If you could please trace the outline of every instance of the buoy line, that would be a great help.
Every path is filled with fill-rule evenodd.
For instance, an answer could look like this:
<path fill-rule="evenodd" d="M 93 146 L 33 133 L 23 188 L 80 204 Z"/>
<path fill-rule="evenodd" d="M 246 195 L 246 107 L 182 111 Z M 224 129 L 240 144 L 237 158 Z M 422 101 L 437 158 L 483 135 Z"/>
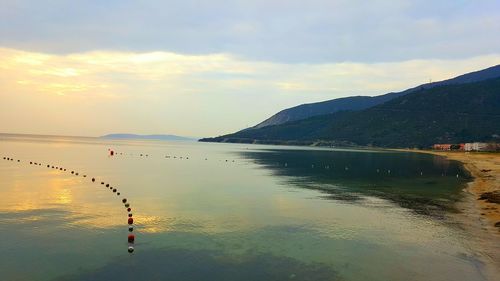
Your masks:
<path fill-rule="evenodd" d="M 321 169 L 335 171 L 342 171 L 345 173 L 350 173 L 351 170 L 355 169 L 349 165 L 346 166 L 341 164 L 340 165 L 336 162 L 332 162 L 328 163 L 312 163 L 310 167 L 313 169 L 317 169 L 319 166 Z M 392 173 L 391 169 L 385 169 L 378 168 L 371 170 L 382 176 L 392 176 L 396 173 Z M 180 156 L 167 154 L 161 157 L 162 158 L 167 159 L 188 160 L 191 158 L 187 156 Z M 126 155 L 133 156 L 135 155 L 133 153 L 119 152 L 108 148 L 109 156 L 114 156 L 121 155 L 128 156 Z M 276 162 L 275 165 L 276 166 L 287 168 L 294 165 L 290 165 L 288 162 L 279 163 L 281 162 Z M 227 163 L 231 162 L 234 163 L 238 163 L 234 159 L 230 160 L 226 159 L 219 159 L 219 162 Z M 153 157 L 154 155 L 147 154 L 143 153 L 138 154 L 141 157 L 146 157 L 150 156 Z M 417 175 L 424 176 L 423 171 L 419 170 L 416 173 Z M 209 161 L 207 157 L 202 157 L 197 160 Z M 455 174 L 456 178 L 459 179 L 461 175 Z M 448 173 L 446 171 L 441 174 L 444 176 Z"/>
<path fill-rule="evenodd" d="M 133 253 L 135 249 L 134 247 L 135 241 L 135 235 L 133 234 L 134 230 L 134 222 L 131 205 L 126 198 L 122 198 L 122 202 L 127 212 L 127 217 L 128 231 L 129 233 L 127 237 L 128 246 L 127 250 L 129 253 Z M 112 187 L 109 183 L 101 182 L 101 186 L 105 184 L 105 187 L 110 189 L 114 193 L 118 196 L 122 195 L 117 188 Z M 46 167 L 50 169 L 54 169 L 58 171 L 65 171 L 68 169 L 61 167 L 52 165 L 47 163 Z M 42 166 L 40 162 L 29 161 L 29 165 Z M 2 160 L 10 161 L 14 161 L 14 158 L 4 156 Z M 79 176 L 79 172 L 72 170 L 70 173 L 75 176 Z M 92 177 L 90 182 L 95 183 L 96 182 L 96 178 Z M 85 178 L 88 176 L 84 173 L 81 177 Z M 21 163 L 21 159 L 17 159 L 16 162 Z"/>

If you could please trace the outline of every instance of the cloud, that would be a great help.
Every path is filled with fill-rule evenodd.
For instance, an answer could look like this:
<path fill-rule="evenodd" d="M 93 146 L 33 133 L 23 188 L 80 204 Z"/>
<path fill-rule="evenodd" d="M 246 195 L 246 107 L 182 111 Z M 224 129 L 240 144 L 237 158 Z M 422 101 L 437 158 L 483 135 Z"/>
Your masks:
<path fill-rule="evenodd" d="M 101 1 L 97 0 L 79 1 L 51 1 L 3 0 L 1 9 L 0 46 L 44 53 L 60 54 L 79 53 L 100 50 L 111 50 L 129 52 L 140 52 L 165 51 L 187 55 L 230 54 L 244 59 L 288 63 L 382 62 L 418 59 L 460 59 L 497 53 L 500 48 L 500 13 L 500 3 L 494 0 L 402 1 L 320 0 L 301 1 L 295 0 L 280 0 L 202 1 L 196 0 L 174 1 Z"/>
<path fill-rule="evenodd" d="M 246 60 L 229 54 L 188 55 L 169 52 L 144 52 L 98 51 L 68 54 L 51 54 L 0 48 L 0 119 L 10 121 L 0 123 L 0 132 L 26 132 L 47 134 L 98 135 L 112 132 L 155 133 L 171 133 L 195 136 L 208 136 L 231 132 L 257 123 L 284 108 L 300 104 L 354 95 L 377 95 L 401 90 L 427 82 L 440 80 L 500 63 L 500 54 L 474 57 L 458 60 L 412 60 L 388 63 L 363 63 L 353 62 L 318 64 L 292 64 Z"/>

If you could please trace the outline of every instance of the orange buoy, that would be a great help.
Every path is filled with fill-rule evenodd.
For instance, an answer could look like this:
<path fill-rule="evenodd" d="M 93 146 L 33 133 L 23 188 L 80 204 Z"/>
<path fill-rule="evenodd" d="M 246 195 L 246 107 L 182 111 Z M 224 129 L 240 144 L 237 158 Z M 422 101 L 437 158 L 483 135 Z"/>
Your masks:
<path fill-rule="evenodd" d="M 134 218 L 130 217 L 128 219 L 128 224 L 131 225 L 133 224 L 133 219 Z"/>
<path fill-rule="evenodd" d="M 130 243 L 134 243 L 135 239 L 135 235 L 133 234 L 129 234 L 128 237 L 128 242 Z"/>

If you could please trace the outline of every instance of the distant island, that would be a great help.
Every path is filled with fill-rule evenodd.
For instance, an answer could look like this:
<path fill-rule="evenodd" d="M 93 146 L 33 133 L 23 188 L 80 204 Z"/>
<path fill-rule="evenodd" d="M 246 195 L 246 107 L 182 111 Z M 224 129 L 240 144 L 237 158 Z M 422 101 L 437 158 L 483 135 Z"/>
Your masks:
<path fill-rule="evenodd" d="M 198 139 L 194 138 L 186 137 L 174 135 L 164 135 L 160 134 L 154 135 L 145 135 L 131 134 L 123 133 L 121 134 L 108 134 L 100 137 L 100 138 L 111 139 L 130 139 L 151 140 L 158 140 L 179 141 L 195 141 Z"/>

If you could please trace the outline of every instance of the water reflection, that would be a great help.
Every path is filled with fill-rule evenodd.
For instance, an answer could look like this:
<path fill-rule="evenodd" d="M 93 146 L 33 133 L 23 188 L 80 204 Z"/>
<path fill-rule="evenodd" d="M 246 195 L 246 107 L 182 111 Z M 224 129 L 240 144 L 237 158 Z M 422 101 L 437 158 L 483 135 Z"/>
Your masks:
<path fill-rule="evenodd" d="M 460 197 L 460 190 L 470 179 L 468 173 L 456 162 L 437 156 L 408 153 L 365 151 L 361 152 L 340 150 L 336 151 L 292 150 L 272 150 L 239 151 L 241 157 L 251 160 L 265 168 L 272 171 L 275 176 L 285 177 L 292 187 L 320 190 L 326 194 L 324 198 L 344 201 L 361 203 L 365 196 L 374 196 L 392 201 L 402 207 L 410 209 L 420 214 L 439 216 L 448 211 L 455 211 L 454 204 Z"/>
<path fill-rule="evenodd" d="M 67 281 L 71 280 L 80 281 L 91 280 L 95 281 L 122 280 L 146 280 L 153 281 L 157 280 L 196 281 L 202 280 L 211 281 L 236 281 L 254 280 L 266 281 L 295 280 L 299 281 L 338 280 L 336 272 L 329 267 L 322 264 L 310 263 L 305 263 L 289 258 L 270 255 L 249 255 L 237 257 L 227 255 L 219 251 L 199 250 L 169 249 L 167 250 L 151 250 L 135 255 L 133 259 L 129 258 L 120 258 L 105 266 L 93 271 L 55 279 L 57 281 Z"/>

